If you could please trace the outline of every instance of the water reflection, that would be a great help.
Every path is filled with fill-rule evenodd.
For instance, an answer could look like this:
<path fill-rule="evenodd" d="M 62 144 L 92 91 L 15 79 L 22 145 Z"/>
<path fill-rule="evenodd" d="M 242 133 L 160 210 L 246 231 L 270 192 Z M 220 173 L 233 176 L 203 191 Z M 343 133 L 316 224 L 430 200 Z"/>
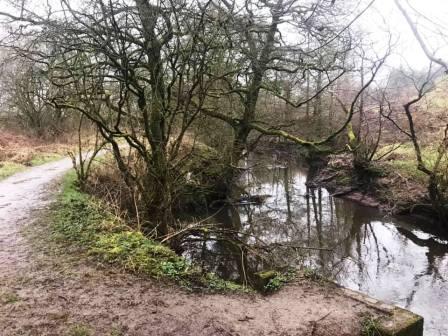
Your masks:
<path fill-rule="evenodd" d="M 220 209 L 213 218 L 222 230 L 221 234 L 204 232 L 191 237 L 185 243 L 186 255 L 202 263 L 205 269 L 215 272 L 226 278 L 242 282 L 254 282 L 254 272 L 275 268 L 308 266 L 318 268 L 320 272 L 345 286 L 412 310 L 425 317 L 425 335 L 448 335 L 448 321 L 444 318 L 448 311 L 448 242 L 419 230 L 407 220 L 394 218 L 385 219 L 377 210 L 361 207 L 351 202 L 333 198 L 323 189 L 314 189 L 306 187 L 307 169 L 299 163 L 279 157 L 258 158 L 245 162 L 249 168 L 242 179 L 250 195 L 264 196 L 265 202 L 260 205 L 245 203 Z"/>

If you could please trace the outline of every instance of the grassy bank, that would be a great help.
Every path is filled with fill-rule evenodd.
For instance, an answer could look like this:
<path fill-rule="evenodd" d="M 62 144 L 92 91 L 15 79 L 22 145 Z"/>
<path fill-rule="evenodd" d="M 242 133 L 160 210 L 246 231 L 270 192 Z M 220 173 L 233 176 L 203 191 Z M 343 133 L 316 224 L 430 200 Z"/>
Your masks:
<path fill-rule="evenodd" d="M 329 191 L 368 206 L 377 206 L 389 213 L 398 214 L 416 211 L 415 205 L 428 204 L 427 188 L 428 176 L 417 169 L 417 164 L 413 147 L 409 142 L 401 145 L 393 144 L 387 145 L 379 149 L 375 158 L 366 171 L 356 171 L 353 165 L 353 157 L 349 154 L 332 155 L 327 165 L 316 177 L 316 184 L 326 187 Z M 428 146 L 421 149 L 426 166 L 432 168 L 438 152 L 433 148 Z"/>
<path fill-rule="evenodd" d="M 26 160 L 21 162 L 18 162 L 14 160 L 10 160 L 0 161 L 0 180 L 4 179 L 17 173 L 23 171 L 29 167 L 39 166 L 43 164 L 61 159 L 65 156 L 58 153 L 36 153 Z"/>
<path fill-rule="evenodd" d="M 14 174 L 22 171 L 26 169 L 26 166 L 17 163 L 6 161 L 2 161 L 4 162 L 0 162 L 0 180 L 4 179 Z"/>
<path fill-rule="evenodd" d="M 381 158 L 380 164 L 385 168 L 386 172 L 390 172 L 394 171 L 409 179 L 411 179 L 418 183 L 425 184 L 427 183 L 427 175 L 417 169 L 417 163 L 414 149 L 411 143 L 406 143 L 402 144 L 391 144 L 380 148 L 376 156 Z M 437 149 L 431 146 L 422 147 L 422 157 L 425 164 L 430 170 L 433 167 L 438 155 Z"/>
<path fill-rule="evenodd" d="M 76 186 L 74 173 L 70 173 L 65 177 L 62 190 L 55 207 L 53 218 L 53 232 L 57 240 L 64 243 L 75 244 L 90 254 L 94 255 L 100 260 L 135 273 L 157 279 L 168 279 L 188 289 L 200 289 L 214 291 L 231 291 L 248 292 L 246 288 L 234 283 L 222 280 L 213 273 L 204 273 L 197 267 L 178 255 L 166 246 L 152 240 L 129 227 L 121 219 L 114 216 L 102 202 L 78 190 Z"/>

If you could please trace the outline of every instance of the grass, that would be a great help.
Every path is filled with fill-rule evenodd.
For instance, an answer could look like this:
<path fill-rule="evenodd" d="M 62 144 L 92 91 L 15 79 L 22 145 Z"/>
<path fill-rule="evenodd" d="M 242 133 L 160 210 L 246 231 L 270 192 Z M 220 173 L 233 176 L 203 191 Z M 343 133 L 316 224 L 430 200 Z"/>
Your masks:
<path fill-rule="evenodd" d="M 14 174 L 22 171 L 26 169 L 26 166 L 17 163 L 11 162 L 5 161 L 7 162 L 0 162 L 0 180 L 8 177 Z"/>
<path fill-rule="evenodd" d="M 0 180 L 4 179 L 17 173 L 25 170 L 30 167 L 38 166 L 50 162 L 58 160 L 64 157 L 63 155 L 56 153 L 36 153 L 31 156 L 31 158 L 22 163 L 11 161 L 0 161 Z"/>
<path fill-rule="evenodd" d="M 293 280 L 296 276 L 295 270 L 291 269 L 284 272 L 272 271 L 267 271 L 259 272 L 255 274 L 258 278 L 258 283 L 259 281 L 258 287 L 262 287 L 261 290 L 265 293 L 272 293 L 277 291 L 281 289 L 285 285 Z"/>
<path fill-rule="evenodd" d="M 104 262 L 123 268 L 134 273 L 158 279 L 169 279 L 188 289 L 205 289 L 213 291 L 248 291 L 248 289 L 235 283 L 223 280 L 212 273 L 203 273 L 201 269 L 179 256 L 168 247 L 146 237 L 140 232 L 131 229 L 121 219 L 114 216 L 102 202 L 78 190 L 75 184 L 75 174 L 69 173 L 64 180 L 62 192 L 59 197 L 53 217 L 53 235 L 58 240 L 77 245 Z"/>
<path fill-rule="evenodd" d="M 426 183 L 427 175 L 417 169 L 417 164 L 414 149 L 411 143 L 404 143 L 382 159 L 386 161 L 386 164 L 389 168 L 398 172 L 402 175 L 421 183 Z M 432 169 L 438 154 L 437 149 L 431 146 L 422 147 L 422 154 L 425 165 L 430 169 Z M 390 144 L 379 149 L 377 156 L 381 156 L 392 150 L 398 144 Z"/>
<path fill-rule="evenodd" d="M 3 304 L 11 304 L 19 301 L 20 299 L 20 298 L 16 293 L 10 292 L 2 292 L 4 293 L 0 293 L 0 303 Z"/>
<path fill-rule="evenodd" d="M 33 156 L 30 161 L 29 160 L 31 166 L 36 166 L 55 161 L 64 158 L 64 155 L 57 153 L 40 153 L 38 154 Z"/>
<path fill-rule="evenodd" d="M 304 267 L 303 270 L 303 277 L 309 280 L 316 281 L 316 282 L 325 280 L 323 276 L 319 274 L 318 270 L 310 267 Z"/>
<path fill-rule="evenodd" d="M 76 324 L 78 325 L 73 325 L 68 331 L 66 335 L 69 336 L 92 336 L 92 332 L 91 332 L 90 328 L 85 325 L 81 324 Z"/>
<path fill-rule="evenodd" d="M 377 319 L 370 315 L 365 315 L 361 322 L 361 336 L 377 336 L 381 335 L 380 331 L 379 330 L 378 323 Z"/>
<path fill-rule="evenodd" d="M 277 273 L 273 278 L 269 280 L 267 284 L 264 287 L 265 291 L 268 292 L 273 292 L 277 291 L 283 287 L 286 284 L 291 281 L 292 276 L 288 274 Z"/>

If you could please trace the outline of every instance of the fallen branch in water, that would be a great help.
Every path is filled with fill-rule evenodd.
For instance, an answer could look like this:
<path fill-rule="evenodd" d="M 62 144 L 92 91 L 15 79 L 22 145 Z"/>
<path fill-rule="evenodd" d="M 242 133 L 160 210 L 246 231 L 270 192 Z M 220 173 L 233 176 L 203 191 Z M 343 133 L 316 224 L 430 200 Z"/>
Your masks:
<path fill-rule="evenodd" d="M 188 224 L 188 225 L 180 230 L 174 232 L 165 236 L 164 237 L 161 241 L 161 243 L 164 243 L 169 240 L 183 233 L 193 230 L 197 230 L 200 228 L 204 228 L 209 227 L 215 225 L 208 223 L 204 223 L 211 219 L 215 217 L 222 209 L 223 208 L 221 208 L 208 217 L 205 218 L 197 222 Z"/>
<path fill-rule="evenodd" d="M 332 253 L 333 249 L 327 248 L 316 247 L 302 246 L 289 244 L 277 243 L 273 243 L 268 246 L 269 248 L 274 249 L 278 247 L 284 247 L 297 249 L 312 250 L 328 251 Z"/>

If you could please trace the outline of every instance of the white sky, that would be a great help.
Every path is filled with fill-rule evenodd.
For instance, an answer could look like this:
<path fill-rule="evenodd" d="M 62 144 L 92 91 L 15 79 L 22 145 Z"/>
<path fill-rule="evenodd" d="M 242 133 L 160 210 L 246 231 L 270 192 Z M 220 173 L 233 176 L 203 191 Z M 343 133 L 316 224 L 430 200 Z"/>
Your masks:
<path fill-rule="evenodd" d="M 371 34 L 370 38 L 377 42 L 377 48 L 380 49 L 388 40 L 388 30 L 393 34 L 393 40 L 398 42 L 394 50 L 394 55 L 390 58 L 388 63 L 393 66 L 408 65 L 414 68 L 420 69 L 428 66 L 429 62 L 413 35 L 406 21 L 396 6 L 393 0 L 376 0 L 374 4 L 359 20 L 357 24 L 361 26 L 363 30 L 370 32 Z M 424 36 L 428 38 L 428 44 L 433 51 L 439 50 L 436 54 L 438 57 L 448 61 L 448 0 L 400 0 L 401 4 L 408 9 L 408 13 L 415 19 L 419 26 L 419 30 Z M 40 0 L 27 0 L 26 2 L 33 7 L 46 4 L 48 0 L 44 1 Z M 439 34 L 433 31 L 435 26 L 446 34 L 445 41 L 434 37 Z M 437 24 L 431 23 L 423 18 L 417 18 L 412 8 L 413 8 Z M 353 9 L 353 13 L 347 13 L 347 17 L 352 17 L 362 10 L 363 6 Z M 4 11 L 9 7 L 6 0 L 0 0 L 0 5 Z M 70 0 L 71 4 L 79 3 L 79 0 Z M 365 5 L 372 0 L 362 0 Z M 335 0 L 343 2 L 346 0 Z"/>
<path fill-rule="evenodd" d="M 399 11 L 393 0 L 377 0 L 372 8 L 367 11 L 360 21 L 360 25 L 366 30 L 372 33 L 371 37 L 379 43 L 384 45 L 388 38 L 387 31 L 389 30 L 393 35 L 393 39 L 398 42 L 393 54 L 388 64 L 396 66 L 407 64 L 414 68 L 420 69 L 428 66 L 429 62 L 413 35 L 405 19 Z M 415 20 L 419 27 L 419 32 L 427 38 L 428 44 L 431 50 L 435 52 L 438 57 L 448 61 L 448 0 L 400 0 L 403 6 L 407 8 L 409 13 Z M 432 21 L 437 24 L 434 24 L 422 17 L 418 18 L 415 13 L 409 5 Z M 433 30 L 437 28 L 447 35 L 444 40 L 436 37 L 438 32 Z"/>

